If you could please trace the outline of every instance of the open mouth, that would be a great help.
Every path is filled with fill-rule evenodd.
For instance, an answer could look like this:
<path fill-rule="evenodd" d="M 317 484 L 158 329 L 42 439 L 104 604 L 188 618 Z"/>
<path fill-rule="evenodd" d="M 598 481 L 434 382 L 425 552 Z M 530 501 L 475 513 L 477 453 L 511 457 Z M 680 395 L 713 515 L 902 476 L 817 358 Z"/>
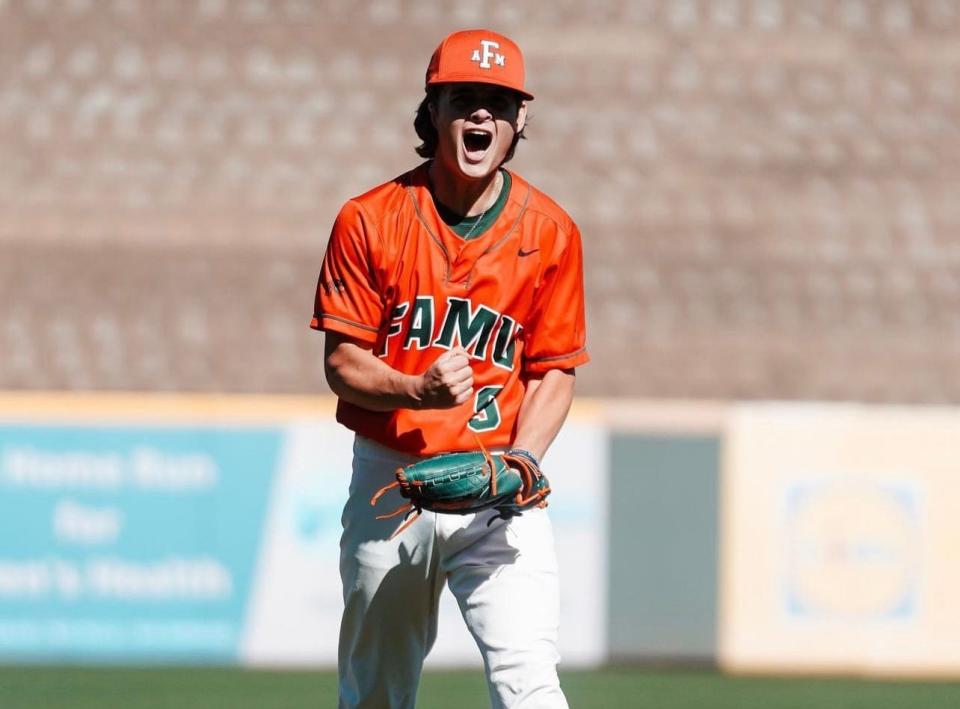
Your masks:
<path fill-rule="evenodd" d="M 469 152 L 479 152 L 484 151 L 492 144 L 492 135 L 486 131 L 472 130 L 465 131 L 463 139 L 465 148 Z"/>

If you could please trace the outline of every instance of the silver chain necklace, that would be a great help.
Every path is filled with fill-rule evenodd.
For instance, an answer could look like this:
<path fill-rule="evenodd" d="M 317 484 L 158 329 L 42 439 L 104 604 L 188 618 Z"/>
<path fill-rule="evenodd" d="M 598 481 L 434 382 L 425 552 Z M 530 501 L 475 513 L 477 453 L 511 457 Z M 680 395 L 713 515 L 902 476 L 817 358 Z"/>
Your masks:
<path fill-rule="evenodd" d="M 502 184 L 498 187 L 496 196 L 492 203 L 487 208 L 482 211 L 470 228 L 461 238 L 467 241 L 476 228 L 482 221 L 487 212 L 498 202 L 502 185 Z M 498 170 L 497 179 L 502 181 L 502 175 Z"/>

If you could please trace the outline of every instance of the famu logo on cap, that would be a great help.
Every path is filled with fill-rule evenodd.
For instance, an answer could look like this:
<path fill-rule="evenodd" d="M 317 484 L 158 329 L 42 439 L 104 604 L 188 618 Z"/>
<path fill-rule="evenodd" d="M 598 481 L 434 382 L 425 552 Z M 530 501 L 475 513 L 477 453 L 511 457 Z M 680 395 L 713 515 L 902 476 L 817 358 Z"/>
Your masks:
<path fill-rule="evenodd" d="M 497 41 L 484 39 L 480 40 L 481 48 L 473 50 L 471 61 L 479 63 L 479 67 L 483 69 L 490 69 L 493 65 L 489 64 L 492 58 L 497 66 L 505 66 L 506 57 L 498 52 L 490 51 L 493 49 L 499 49 L 500 45 Z"/>

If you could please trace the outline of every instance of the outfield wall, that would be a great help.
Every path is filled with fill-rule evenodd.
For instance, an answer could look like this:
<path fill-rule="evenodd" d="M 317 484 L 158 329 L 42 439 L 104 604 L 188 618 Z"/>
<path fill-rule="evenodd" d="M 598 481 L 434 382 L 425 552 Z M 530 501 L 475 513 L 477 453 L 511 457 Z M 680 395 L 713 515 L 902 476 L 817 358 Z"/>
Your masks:
<path fill-rule="evenodd" d="M 960 417 L 958 410 L 815 405 L 580 401 L 544 462 L 556 489 L 550 501 L 562 574 L 562 652 L 566 666 L 643 661 L 709 662 L 733 671 L 960 675 L 960 615 L 952 602 L 960 587 L 960 488 L 957 451 Z M 341 595 L 337 570 L 339 517 L 349 473 L 351 435 L 332 421 L 333 401 L 325 398 L 11 394 L 0 397 L 0 660 L 7 662 L 196 662 L 325 667 L 334 664 Z M 429 661 L 432 665 L 476 665 L 480 659 L 448 594 L 442 605 L 439 639 Z"/>
<path fill-rule="evenodd" d="M 292 666 L 334 664 L 341 604 L 338 565 L 340 514 L 349 478 L 352 435 L 333 421 L 333 404 L 328 399 L 269 399 L 234 397 L 37 396 L 12 394 L 0 404 L 0 660 L 8 662 L 202 662 Z M 556 481 L 579 479 L 578 486 L 565 485 L 550 499 L 563 583 L 564 657 L 573 665 L 594 665 L 605 659 L 606 545 L 606 433 L 586 407 L 580 407 L 551 450 L 549 465 Z M 477 664 L 480 657 L 451 597 L 442 601 L 440 636 L 429 661 L 437 666 Z"/>

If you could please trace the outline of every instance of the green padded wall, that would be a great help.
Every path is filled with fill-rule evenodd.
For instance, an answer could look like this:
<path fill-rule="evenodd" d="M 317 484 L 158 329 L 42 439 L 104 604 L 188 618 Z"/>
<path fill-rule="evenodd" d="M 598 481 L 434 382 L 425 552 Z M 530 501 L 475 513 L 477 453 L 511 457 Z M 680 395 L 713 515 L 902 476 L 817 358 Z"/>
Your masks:
<path fill-rule="evenodd" d="M 658 660 L 712 662 L 716 657 L 718 585 L 719 439 L 713 436 L 641 435 L 618 432 L 611 436 L 609 562 L 609 644 L 611 660 L 628 662 Z"/>

